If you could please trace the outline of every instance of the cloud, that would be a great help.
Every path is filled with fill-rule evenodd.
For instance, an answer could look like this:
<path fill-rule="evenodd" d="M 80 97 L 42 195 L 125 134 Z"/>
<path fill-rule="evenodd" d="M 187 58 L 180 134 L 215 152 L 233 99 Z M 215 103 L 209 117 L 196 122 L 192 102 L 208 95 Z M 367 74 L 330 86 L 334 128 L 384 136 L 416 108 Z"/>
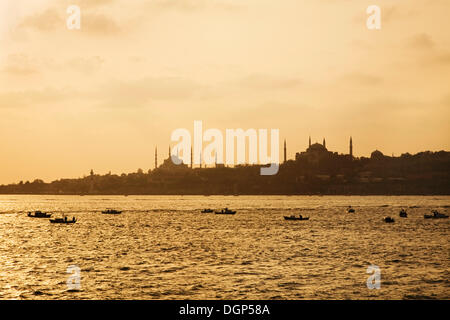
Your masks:
<path fill-rule="evenodd" d="M 445 53 L 440 53 L 435 55 L 431 60 L 431 61 L 440 65 L 450 65 L 450 52 L 443 52 Z"/>
<path fill-rule="evenodd" d="M 101 14 L 86 14 L 82 16 L 82 21 L 81 32 L 83 33 L 87 31 L 88 34 L 99 35 L 114 35 L 120 33 L 121 29 L 117 23 L 112 19 L 105 15 Z"/>
<path fill-rule="evenodd" d="M 421 34 L 414 35 L 413 37 L 409 39 L 408 43 L 408 47 L 416 49 L 430 49 L 434 47 L 435 45 L 434 41 L 433 41 L 431 36 L 425 33 L 421 33 Z"/>
<path fill-rule="evenodd" d="M 420 33 L 413 36 L 408 39 L 407 44 L 407 50 L 415 49 L 420 57 L 419 63 L 421 66 L 432 67 L 440 67 L 450 65 L 450 51 L 442 50 L 441 47 L 436 46 L 436 44 L 432 37 L 428 34 L 424 33 Z"/>
<path fill-rule="evenodd" d="M 382 18 L 383 22 L 385 22 L 389 23 L 395 21 L 397 21 L 403 19 L 409 19 L 415 17 L 419 12 L 414 9 L 404 7 L 400 8 L 396 5 L 392 5 L 394 6 L 383 7 L 382 10 Z"/>
<path fill-rule="evenodd" d="M 440 68 L 450 66 L 450 52 L 446 51 L 437 52 L 433 51 L 432 52 L 422 57 L 421 58 L 419 62 L 421 66 L 426 67 Z M 443 74 L 440 76 L 445 76 L 448 74 Z"/>
<path fill-rule="evenodd" d="M 59 11 L 55 9 L 47 9 L 46 11 L 38 13 L 25 17 L 21 23 L 18 26 L 19 29 L 31 29 L 39 31 L 44 32 L 52 31 L 58 28 L 65 28 L 65 21 Z"/>
<path fill-rule="evenodd" d="M 4 68 L 2 70 L 10 75 L 23 76 L 27 76 L 38 73 L 38 69 L 36 65 L 28 55 L 24 54 L 11 54 L 7 57 Z"/>

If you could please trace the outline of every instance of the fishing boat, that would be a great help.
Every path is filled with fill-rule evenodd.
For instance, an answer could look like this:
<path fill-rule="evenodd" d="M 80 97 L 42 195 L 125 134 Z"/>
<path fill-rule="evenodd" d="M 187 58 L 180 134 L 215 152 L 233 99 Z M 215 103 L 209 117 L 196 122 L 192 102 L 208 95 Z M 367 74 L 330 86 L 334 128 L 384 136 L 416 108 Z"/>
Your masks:
<path fill-rule="evenodd" d="M 202 213 L 212 213 L 215 211 L 211 209 L 205 209 L 200 212 Z"/>
<path fill-rule="evenodd" d="M 63 224 L 73 224 L 77 221 L 75 217 L 74 217 L 70 220 L 66 218 L 68 217 L 63 217 L 65 218 L 56 218 L 48 220 L 52 223 Z"/>
<path fill-rule="evenodd" d="M 384 220 L 384 222 L 389 223 L 393 223 L 396 221 L 392 218 L 390 217 L 386 217 L 382 220 Z"/>
<path fill-rule="evenodd" d="M 406 210 L 402 209 L 401 210 L 399 214 L 400 217 L 405 218 L 407 217 L 407 213 Z"/>
<path fill-rule="evenodd" d="M 305 220 L 309 220 L 309 217 L 303 217 L 300 215 L 297 217 L 293 215 L 289 216 L 284 216 L 284 219 L 287 220 L 296 220 L 300 221 Z"/>
<path fill-rule="evenodd" d="M 103 209 L 102 214 L 110 214 L 115 215 L 123 213 L 121 212 L 123 211 L 119 211 L 114 209 L 106 209 L 108 210 L 104 210 Z"/>
<path fill-rule="evenodd" d="M 236 211 L 230 210 L 227 208 L 224 209 L 220 211 L 215 211 L 215 214 L 226 214 L 233 215 L 237 212 Z"/>
<path fill-rule="evenodd" d="M 348 213 L 354 213 L 355 211 L 355 209 L 350 206 L 349 206 L 347 210 Z"/>
<path fill-rule="evenodd" d="M 438 219 L 449 218 L 449 216 L 438 212 L 437 210 L 432 210 L 432 214 L 430 215 L 425 214 L 424 217 L 426 219 Z"/>
<path fill-rule="evenodd" d="M 52 214 L 50 214 L 43 212 L 39 211 L 35 211 L 33 215 L 31 212 L 28 212 L 27 216 L 33 218 L 50 218 Z"/>

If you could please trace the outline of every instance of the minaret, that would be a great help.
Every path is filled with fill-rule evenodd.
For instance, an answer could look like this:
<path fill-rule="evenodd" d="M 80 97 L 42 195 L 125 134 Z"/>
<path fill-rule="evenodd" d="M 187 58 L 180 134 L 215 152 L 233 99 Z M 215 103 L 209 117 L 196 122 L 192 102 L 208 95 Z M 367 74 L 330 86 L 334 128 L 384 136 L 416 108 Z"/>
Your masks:
<path fill-rule="evenodd" d="M 311 147 L 311 136 L 309 136 L 309 147 Z"/>
<path fill-rule="evenodd" d="M 323 147 L 326 148 L 326 142 L 324 137 L 323 140 Z"/>
<path fill-rule="evenodd" d="M 349 152 L 351 160 L 352 158 L 353 160 L 353 148 L 352 137 L 350 137 Z"/>
<path fill-rule="evenodd" d="M 171 148 L 169 144 L 169 159 L 171 159 Z"/>
<path fill-rule="evenodd" d="M 284 163 L 286 163 L 287 159 L 287 153 L 286 138 L 284 141 Z"/>
<path fill-rule="evenodd" d="M 90 186 L 89 192 L 91 195 L 94 191 L 94 173 L 93 169 L 91 169 L 90 174 L 90 184 L 89 188 Z"/>
<path fill-rule="evenodd" d="M 155 148 L 155 170 L 158 166 L 157 161 L 157 145 Z"/>
<path fill-rule="evenodd" d="M 193 167 L 193 157 L 192 146 L 191 149 L 191 161 L 190 166 L 192 170 Z"/>
<path fill-rule="evenodd" d="M 200 168 L 202 168 L 202 155 L 200 151 Z"/>

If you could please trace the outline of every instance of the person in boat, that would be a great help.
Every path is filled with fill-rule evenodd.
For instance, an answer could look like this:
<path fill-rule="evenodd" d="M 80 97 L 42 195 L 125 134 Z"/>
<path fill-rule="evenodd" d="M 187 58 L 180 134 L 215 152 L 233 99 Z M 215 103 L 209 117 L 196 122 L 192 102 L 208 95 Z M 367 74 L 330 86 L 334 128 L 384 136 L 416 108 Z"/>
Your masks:
<path fill-rule="evenodd" d="M 299 217 L 301 220 L 303 218 L 301 214 L 300 213 Z"/>
<path fill-rule="evenodd" d="M 64 221 L 67 222 L 67 217 L 64 217 Z"/>

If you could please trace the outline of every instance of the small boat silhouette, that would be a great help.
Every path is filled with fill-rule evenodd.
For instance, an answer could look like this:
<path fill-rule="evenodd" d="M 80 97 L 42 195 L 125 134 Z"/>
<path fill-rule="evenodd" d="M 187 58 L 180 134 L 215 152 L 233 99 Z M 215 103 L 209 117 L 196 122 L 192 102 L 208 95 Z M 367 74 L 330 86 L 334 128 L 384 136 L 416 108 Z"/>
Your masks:
<path fill-rule="evenodd" d="M 224 209 L 220 211 L 215 211 L 215 214 L 226 214 L 233 215 L 237 212 L 236 211 L 230 210 L 227 208 Z"/>
<path fill-rule="evenodd" d="M 449 216 L 438 212 L 437 210 L 432 210 L 432 214 L 430 215 L 425 214 L 424 217 L 426 219 L 438 219 L 449 218 Z"/>
<path fill-rule="evenodd" d="M 399 214 L 400 217 L 406 218 L 407 217 L 407 213 L 406 210 L 402 209 L 401 210 Z"/>
<path fill-rule="evenodd" d="M 354 213 L 355 211 L 355 209 L 350 206 L 349 206 L 347 210 L 348 213 Z"/>
<path fill-rule="evenodd" d="M 62 218 L 56 218 L 48 220 L 52 223 L 65 224 L 73 224 L 77 221 L 75 217 L 74 217 L 70 220 L 66 219 L 68 218 L 66 217 Z"/>
<path fill-rule="evenodd" d="M 39 211 L 35 211 L 33 215 L 31 212 L 28 212 L 27 216 L 33 218 L 50 218 L 52 214 L 50 214 L 43 212 Z"/>
<path fill-rule="evenodd" d="M 102 214 L 120 214 L 123 212 L 121 211 L 120 211 L 112 209 L 106 209 L 108 210 L 104 210 L 103 209 Z"/>
<path fill-rule="evenodd" d="M 296 220 L 300 221 L 305 220 L 309 220 L 309 217 L 302 217 L 301 215 L 297 217 L 292 215 L 293 216 L 284 216 L 284 219 L 287 220 Z"/>
<path fill-rule="evenodd" d="M 202 213 L 212 213 L 215 211 L 211 209 L 205 209 L 200 212 Z"/>
<path fill-rule="evenodd" d="M 382 220 L 384 220 L 384 222 L 389 223 L 393 223 L 396 221 L 392 218 L 390 217 L 386 217 Z"/>

